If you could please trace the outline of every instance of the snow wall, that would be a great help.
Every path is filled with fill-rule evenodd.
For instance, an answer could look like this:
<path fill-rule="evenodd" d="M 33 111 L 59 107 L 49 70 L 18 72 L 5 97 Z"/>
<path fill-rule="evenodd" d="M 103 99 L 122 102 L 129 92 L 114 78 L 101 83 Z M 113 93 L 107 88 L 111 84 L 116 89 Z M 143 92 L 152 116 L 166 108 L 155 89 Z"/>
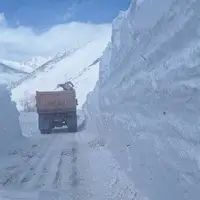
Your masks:
<path fill-rule="evenodd" d="M 113 23 L 112 36 L 111 41 L 105 51 L 100 64 L 99 80 L 93 92 L 89 94 L 84 107 L 87 117 L 87 124 L 91 131 L 97 131 L 104 140 L 118 162 L 135 184 L 136 188 L 151 200 L 199 200 L 200 191 L 200 87 L 200 0 L 145 0 L 138 6 L 134 1 L 128 10 L 120 13 Z"/>
<path fill-rule="evenodd" d="M 5 147 L 9 147 L 11 143 L 17 141 L 15 140 L 21 138 L 22 134 L 21 133 L 21 128 L 19 122 L 19 112 L 17 111 L 16 104 L 15 102 L 11 101 L 11 92 L 7 89 L 5 85 L 0 85 L 0 111 L 1 109 L 0 116 L 0 153 Z"/>

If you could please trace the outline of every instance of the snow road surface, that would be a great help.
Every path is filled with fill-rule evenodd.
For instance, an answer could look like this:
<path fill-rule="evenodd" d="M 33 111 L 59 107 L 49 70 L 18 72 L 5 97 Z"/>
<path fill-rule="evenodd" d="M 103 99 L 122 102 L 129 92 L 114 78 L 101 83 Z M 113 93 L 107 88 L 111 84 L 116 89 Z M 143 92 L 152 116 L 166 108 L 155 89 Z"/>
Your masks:
<path fill-rule="evenodd" d="M 54 131 L 54 133 L 49 135 L 41 135 L 37 134 L 37 137 L 33 137 L 28 139 L 24 139 L 24 145 L 18 144 L 14 144 L 7 154 L 1 157 L 4 164 L 0 164 L 0 199 L 8 200 L 15 199 L 44 199 L 69 199 L 86 200 L 93 199 L 97 200 L 108 199 L 118 200 L 123 199 L 141 199 L 131 183 L 123 172 L 119 168 L 112 157 L 112 155 L 106 150 L 104 141 L 99 140 L 96 135 L 85 131 L 79 132 L 75 134 L 67 133 L 64 128 L 63 131 Z M 24 114 L 20 119 L 24 121 L 23 116 L 27 118 Z M 33 126 L 35 124 L 31 123 L 29 127 Z"/>

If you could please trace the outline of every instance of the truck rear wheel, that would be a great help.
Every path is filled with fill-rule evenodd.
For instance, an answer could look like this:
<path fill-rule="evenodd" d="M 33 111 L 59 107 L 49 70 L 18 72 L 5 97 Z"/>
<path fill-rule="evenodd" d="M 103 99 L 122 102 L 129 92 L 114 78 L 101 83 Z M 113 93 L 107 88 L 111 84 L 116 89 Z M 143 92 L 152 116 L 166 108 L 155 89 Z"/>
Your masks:
<path fill-rule="evenodd" d="M 42 115 L 40 114 L 38 119 L 39 129 L 42 135 L 43 134 L 50 134 L 52 131 L 52 123 L 49 117 L 44 115 Z"/>
<path fill-rule="evenodd" d="M 40 130 L 41 134 L 50 134 L 51 132 L 51 130 L 50 129 L 46 130 L 48 129 L 42 129 Z"/>
<path fill-rule="evenodd" d="M 72 113 L 69 117 L 68 115 L 67 121 L 68 131 L 71 132 L 77 132 L 78 130 L 77 119 L 77 115 L 75 111 L 74 113 Z"/>

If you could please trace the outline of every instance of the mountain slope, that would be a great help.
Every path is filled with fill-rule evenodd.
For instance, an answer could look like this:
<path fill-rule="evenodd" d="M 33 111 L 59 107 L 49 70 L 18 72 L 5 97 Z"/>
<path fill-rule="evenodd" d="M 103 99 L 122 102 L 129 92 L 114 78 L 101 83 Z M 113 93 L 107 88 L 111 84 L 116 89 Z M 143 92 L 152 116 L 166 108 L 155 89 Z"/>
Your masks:
<path fill-rule="evenodd" d="M 26 77 L 28 76 L 36 69 L 49 60 L 50 60 L 50 58 L 36 57 L 37 58 L 32 58 L 32 59 L 26 62 L 18 62 L 9 60 L 1 59 L 0 60 L 0 83 L 6 84 L 10 86 L 15 85 Z"/>
<path fill-rule="evenodd" d="M 0 60 L 0 72 L 6 72 L 10 73 L 9 72 L 13 73 L 17 73 L 26 74 L 28 73 L 28 69 L 27 71 L 25 67 L 24 69 L 22 66 L 21 67 L 19 63 L 5 60 Z"/>
<path fill-rule="evenodd" d="M 94 131 L 98 130 L 100 136 L 104 139 L 121 166 L 134 182 L 137 189 L 150 199 L 159 200 L 179 199 L 184 200 L 198 200 L 200 195 L 199 186 L 200 156 L 199 145 L 200 139 L 199 128 L 200 120 L 199 116 L 200 110 L 200 86 L 199 81 L 200 47 L 199 32 L 200 28 L 199 19 L 200 2 L 196 0 L 170 0 L 166 1 L 154 0 L 145 0 L 137 7 L 134 0 L 128 11 L 121 13 L 117 19 L 113 22 L 112 41 L 107 48 L 101 60 L 100 68 L 99 81 L 94 91 L 88 97 L 85 107 L 88 118 L 88 127 Z"/>
<path fill-rule="evenodd" d="M 6 60 L 4 59 L 0 59 L 0 63 L 6 66 L 7 66 L 7 67 L 20 72 L 23 73 L 30 73 L 32 69 L 28 66 L 30 65 L 25 65 L 20 63 L 20 62 Z"/>
<path fill-rule="evenodd" d="M 93 85 L 93 87 L 97 79 L 98 73 L 98 65 L 94 66 L 92 71 L 86 75 L 86 73 L 79 73 L 93 63 L 96 59 L 100 57 L 110 38 L 110 30 L 106 29 L 104 33 L 99 36 L 94 40 L 67 56 L 47 68 L 42 72 L 40 71 L 32 77 L 28 79 L 12 90 L 12 98 L 17 102 L 19 110 L 23 108 L 20 106 L 20 102 L 27 98 L 27 96 L 31 96 L 35 95 L 36 90 L 54 90 L 58 83 L 61 83 L 70 79 L 76 79 L 75 86 L 77 90 L 77 95 L 79 98 L 79 107 L 81 107 L 88 92 L 88 88 L 83 88 L 83 84 L 79 84 L 78 78 L 83 75 L 95 77 L 93 78 L 94 83 L 92 84 L 90 81 L 90 86 L 89 91 Z M 85 85 L 86 87 L 88 80 L 84 79 Z"/>
<path fill-rule="evenodd" d="M 10 87 L 12 89 L 13 89 L 24 83 L 25 81 L 30 80 L 36 78 L 38 74 L 45 72 L 55 67 L 56 64 L 65 58 L 71 55 L 76 52 L 79 48 L 75 49 L 71 49 L 70 51 L 64 51 L 63 53 L 59 53 L 43 64 L 39 66 L 33 70 L 30 72 L 32 73 L 30 73 L 19 80 L 13 83 Z"/>
<path fill-rule="evenodd" d="M 39 56 L 35 56 L 37 57 L 33 57 L 32 59 L 25 61 L 19 63 L 24 66 L 29 66 L 30 69 L 31 67 L 31 71 L 32 71 L 37 68 L 37 67 L 42 65 L 46 62 L 52 59 L 52 56 L 43 57 Z"/>
<path fill-rule="evenodd" d="M 12 65 L 8 65 L 8 63 L 4 62 L 3 63 L 1 59 L 0 64 L 0 84 L 9 84 L 9 85 L 17 81 L 28 74 L 28 73 L 19 67 L 13 67 Z"/>

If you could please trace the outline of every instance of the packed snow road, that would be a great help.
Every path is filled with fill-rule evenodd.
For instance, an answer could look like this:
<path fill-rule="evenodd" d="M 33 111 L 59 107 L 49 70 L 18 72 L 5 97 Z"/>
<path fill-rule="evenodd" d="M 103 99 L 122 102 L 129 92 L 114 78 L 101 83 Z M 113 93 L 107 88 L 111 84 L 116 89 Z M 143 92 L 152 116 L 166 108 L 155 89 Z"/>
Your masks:
<path fill-rule="evenodd" d="M 112 155 L 106 150 L 104 142 L 99 139 L 95 135 L 84 130 L 75 134 L 67 133 L 65 129 L 57 131 L 50 135 L 44 135 L 36 134 L 34 125 L 37 124 L 31 120 L 37 115 L 32 115 L 28 121 L 27 113 L 26 115 L 21 116 L 22 122 L 26 122 L 26 126 L 22 126 L 23 131 L 28 131 L 27 127 L 31 127 L 34 129 L 31 129 L 37 137 L 30 137 L 12 146 L 4 157 L 2 156 L 2 163 L 0 166 L 0 199 L 53 199 L 69 199 L 86 200 L 93 199 L 97 200 L 110 199 L 116 200 L 125 199 L 138 199 L 139 195 L 134 189 L 131 183 L 125 175 L 119 168 L 112 157 Z"/>

